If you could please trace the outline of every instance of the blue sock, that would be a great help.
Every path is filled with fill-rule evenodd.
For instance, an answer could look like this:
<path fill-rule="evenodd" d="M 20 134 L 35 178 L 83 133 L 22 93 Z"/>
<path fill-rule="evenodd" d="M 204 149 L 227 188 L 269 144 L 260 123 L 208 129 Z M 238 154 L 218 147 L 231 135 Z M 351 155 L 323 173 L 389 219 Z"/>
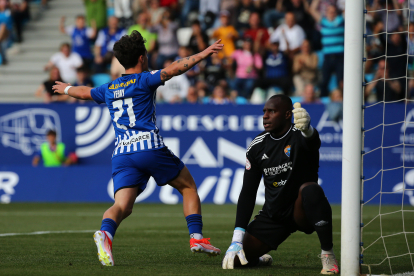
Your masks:
<path fill-rule="evenodd" d="M 112 239 L 115 235 L 115 233 L 118 226 L 116 222 L 114 220 L 107 218 L 103 220 L 102 219 L 101 229 L 99 230 L 104 231 L 105 231 L 109 232 L 112 236 Z"/>
<path fill-rule="evenodd" d="M 202 229 L 203 225 L 202 220 L 202 216 L 198 214 L 193 214 L 186 217 L 187 225 L 189 230 L 189 234 L 197 233 L 202 234 Z"/>

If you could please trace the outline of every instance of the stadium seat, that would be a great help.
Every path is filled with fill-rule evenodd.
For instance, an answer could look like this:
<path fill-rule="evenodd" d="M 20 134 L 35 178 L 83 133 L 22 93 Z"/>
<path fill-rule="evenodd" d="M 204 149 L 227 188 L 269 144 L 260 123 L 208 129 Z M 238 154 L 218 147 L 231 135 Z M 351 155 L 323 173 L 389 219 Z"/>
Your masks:
<path fill-rule="evenodd" d="M 189 44 L 192 33 L 192 28 L 190 27 L 185 27 L 183 28 L 179 28 L 177 31 L 177 36 L 178 42 L 180 46 L 188 46 Z"/>
<path fill-rule="evenodd" d="M 321 97 L 320 99 L 322 103 L 326 105 L 327 104 L 331 102 L 330 97 Z"/>
<path fill-rule="evenodd" d="M 301 102 L 302 101 L 302 97 L 300 96 L 294 96 L 290 97 L 293 103 L 297 102 Z"/>
<path fill-rule="evenodd" d="M 317 54 L 318 58 L 318 64 L 317 66 L 320 71 L 322 68 L 322 67 L 324 60 L 324 53 L 323 55 L 322 51 L 316 51 L 315 53 Z"/>
<path fill-rule="evenodd" d="M 94 74 L 96 75 L 92 75 L 92 81 L 95 87 L 105 84 L 111 81 L 112 81 L 111 76 L 108 74 Z"/>

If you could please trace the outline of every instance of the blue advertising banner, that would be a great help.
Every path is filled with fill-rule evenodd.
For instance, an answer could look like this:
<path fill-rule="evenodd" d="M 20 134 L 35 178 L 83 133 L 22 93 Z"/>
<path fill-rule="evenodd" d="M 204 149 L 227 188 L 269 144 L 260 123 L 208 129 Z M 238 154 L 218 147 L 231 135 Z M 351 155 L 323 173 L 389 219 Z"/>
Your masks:
<path fill-rule="evenodd" d="M 106 107 L 92 104 L 75 105 L 63 104 L 29 104 L 2 104 L 0 110 L 0 202 L 30 201 L 47 202 L 104 202 L 113 200 L 113 188 L 111 178 L 111 157 L 114 146 L 114 135 L 111 118 Z M 262 106 L 249 105 L 241 106 L 185 105 L 157 105 L 157 124 L 166 144 L 187 166 L 195 179 L 202 202 L 219 204 L 236 203 L 242 186 L 245 158 L 245 149 L 256 135 L 263 131 L 262 120 Z M 364 193 L 364 200 L 375 203 L 380 201 L 379 192 L 400 191 L 406 185 L 414 187 L 414 152 L 412 147 L 402 145 L 404 138 L 407 145 L 414 144 L 414 135 L 413 126 L 414 106 L 398 104 L 372 106 L 366 109 L 365 116 L 364 172 L 365 176 Z M 319 131 L 321 140 L 319 181 L 331 203 L 340 203 L 341 198 L 342 122 L 330 121 L 323 104 L 304 106 L 308 111 L 312 119 L 312 125 Z M 31 167 L 31 160 L 45 138 L 45 132 L 50 129 L 55 129 L 58 134 L 58 140 L 64 142 L 69 152 L 75 152 L 79 158 L 79 162 L 76 166 L 57 168 Z M 180 195 L 169 186 L 158 187 L 152 178 L 145 191 L 137 198 L 137 202 L 157 202 L 172 204 L 182 201 Z M 382 194 L 382 202 L 401 204 L 402 194 Z M 257 198 L 257 204 L 264 204 L 264 187 L 261 183 Z M 414 195 L 406 190 L 404 200 L 414 205 Z"/>

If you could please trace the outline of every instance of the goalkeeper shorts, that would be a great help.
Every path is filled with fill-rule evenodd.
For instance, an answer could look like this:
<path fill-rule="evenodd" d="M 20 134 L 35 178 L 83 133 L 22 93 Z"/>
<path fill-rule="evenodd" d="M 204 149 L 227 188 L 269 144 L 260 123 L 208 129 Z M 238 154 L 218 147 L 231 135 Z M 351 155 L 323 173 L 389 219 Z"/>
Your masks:
<path fill-rule="evenodd" d="M 265 214 L 261 211 L 258 215 L 256 215 L 253 221 L 251 221 L 246 230 L 249 234 L 253 236 L 265 244 L 269 246 L 272 250 L 276 250 L 280 244 L 286 240 L 290 235 L 298 230 L 304 232 L 300 228 L 295 222 L 292 216 L 288 218 L 282 220 L 278 222 L 270 218 Z M 310 234 L 310 232 L 306 232 L 306 234 Z"/>
<path fill-rule="evenodd" d="M 162 186 L 177 178 L 184 166 L 183 162 L 166 147 L 164 147 L 159 149 L 147 151 L 137 152 L 129 154 L 119 155 L 112 158 L 112 175 L 114 186 L 114 194 L 121 189 L 126 188 L 138 187 L 139 189 L 137 196 L 145 190 L 148 181 L 151 176 L 155 179 L 157 185 Z"/>

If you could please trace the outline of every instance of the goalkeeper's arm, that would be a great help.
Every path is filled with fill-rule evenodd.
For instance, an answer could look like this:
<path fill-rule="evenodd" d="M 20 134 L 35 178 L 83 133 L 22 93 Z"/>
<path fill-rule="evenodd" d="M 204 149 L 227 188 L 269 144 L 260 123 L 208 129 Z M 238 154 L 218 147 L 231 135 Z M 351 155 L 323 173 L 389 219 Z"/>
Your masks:
<path fill-rule="evenodd" d="M 86 100 L 93 100 L 91 93 L 92 88 L 91 87 L 81 86 L 70 86 L 70 84 L 65 83 L 57 81 L 56 80 L 56 84 L 53 87 L 54 92 L 61 94 L 66 94 L 77 99 Z"/>
<path fill-rule="evenodd" d="M 252 215 L 255 203 L 258 186 L 259 186 L 261 177 L 262 176 L 261 171 L 257 170 L 245 170 L 242 190 L 240 194 L 237 206 L 236 223 L 231 245 L 227 251 L 222 263 L 222 269 L 234 269 L 234 259 L 237 255 L 242 265 L 246 265 L 248 262 L 245 256 L 243 248 L 243 241 L 245 230 Z"/>

